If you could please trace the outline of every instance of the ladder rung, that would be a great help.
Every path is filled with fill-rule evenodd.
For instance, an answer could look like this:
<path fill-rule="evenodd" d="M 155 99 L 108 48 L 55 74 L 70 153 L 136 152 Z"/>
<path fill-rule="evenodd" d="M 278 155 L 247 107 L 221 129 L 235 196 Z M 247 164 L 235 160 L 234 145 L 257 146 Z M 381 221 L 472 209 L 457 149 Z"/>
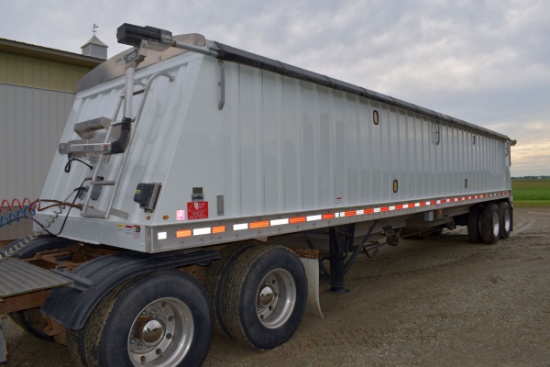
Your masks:
<path fill-rule="evenodd" d="M 94 186 L 98 185 L 99 186 L 104 186 L 113 185 L 117 182 L 113 180 L 109 180 L 111 181 L 93 181 L 90 183 Z"/>
<path fill-rule="evenodd" d="M 85 217 L 94 218 L 106 218 L 106 213 L 102 211 L 88 207 L 86 212 L 82 212 L 81 215 L 81 216 Z"/>

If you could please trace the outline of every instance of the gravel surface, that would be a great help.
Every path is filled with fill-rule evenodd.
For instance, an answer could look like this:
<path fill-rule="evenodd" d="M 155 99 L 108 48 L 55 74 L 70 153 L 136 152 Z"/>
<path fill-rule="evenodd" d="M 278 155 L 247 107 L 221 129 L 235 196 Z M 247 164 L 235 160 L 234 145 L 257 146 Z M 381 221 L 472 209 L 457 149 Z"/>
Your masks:
<path fill-rule="evenodd" d="M 306 315 L 295 336 L 287 343 L 271 351 L 259 352 L 216 336 L 204 366 L 412 366 L 550 366 L 550 207 L 528 209 L 520 208 L 514 211 L 515 228 L 511 238 L 492 246 L 469 244 L 464 228 L 421 240 L 404 240 L 396 249 L 386 245 L 375 259 L 360 258 L 346 277 L 346 286 L 351 292 L 338 295 L 327 292 L 328 284 L 321 283 L 321 304 L 325 318 Z M 8 366 L 57 367 L 72 366 L 66 348 L 25 334 L 9 320 L 4 319 L 3 323 L 10 353 Z"/>

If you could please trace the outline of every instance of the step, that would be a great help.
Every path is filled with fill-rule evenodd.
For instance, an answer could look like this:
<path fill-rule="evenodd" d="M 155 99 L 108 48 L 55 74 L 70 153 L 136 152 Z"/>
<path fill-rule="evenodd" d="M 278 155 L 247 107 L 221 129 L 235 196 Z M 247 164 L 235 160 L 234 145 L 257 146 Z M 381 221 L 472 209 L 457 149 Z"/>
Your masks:
<path fill-rule="evenodd" d="M 44 269 L 29 263 L 15 258 L 7 258 L 0 261 L 0 270 L 1 278 L 0 285 L 0 299 L 41 290 L 48 289 L 64 285 L 72 284 L 73 282 L 69 279 L 46 269 Z"/>

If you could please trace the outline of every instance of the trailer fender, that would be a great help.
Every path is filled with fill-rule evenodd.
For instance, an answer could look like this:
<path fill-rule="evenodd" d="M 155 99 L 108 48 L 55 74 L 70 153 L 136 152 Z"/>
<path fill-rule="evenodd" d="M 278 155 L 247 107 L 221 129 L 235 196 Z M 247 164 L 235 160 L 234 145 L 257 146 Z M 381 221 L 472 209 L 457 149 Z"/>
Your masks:
<path fill-rule="evenodd" d="M 218 251 L 206 250 L 192 252 L 180 251 L 152 254 L 132 252 L 122 252 L 97 258 L 78 267 L 71 272 L 67 271 L 57 271 L 75 282 L 72 286 L 65 286 L 55 289 L 50 293 L 41 310 L 52 319 L 70 330 L 81 330 L 85 325 L 89 317 L 95 308 L 106 295 L 119 284 L 131 278 L 164 269 L 177 268 L 192 264 L 207 265 L 210 261 L 218 259 L 220 255 Z"/>

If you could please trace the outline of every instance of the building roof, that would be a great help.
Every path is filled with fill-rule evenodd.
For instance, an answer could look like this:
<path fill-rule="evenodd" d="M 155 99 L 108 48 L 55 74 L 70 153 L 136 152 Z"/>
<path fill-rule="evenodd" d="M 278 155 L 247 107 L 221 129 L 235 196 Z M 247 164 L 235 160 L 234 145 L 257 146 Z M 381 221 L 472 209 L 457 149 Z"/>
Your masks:
<path fill-rule="evenodd" d="M 108 46 L 105 44 L 94 35 L 93 35 L 91 39 L 89 40 L 82 46 L 80 47 L 82 48 L 86 47 L 88 44 L 92 44 L 105 47 L 107 48 Z"/>
<path fill-rule="evenodd" d="M 75 53 L 45 47 L 8 39 L 0 38 L 0 52 L 4 52 L 49 60 L 75 65 L 83 66 L 92 68 L 103 62 L 103 60 L 96 58 Z"/>

